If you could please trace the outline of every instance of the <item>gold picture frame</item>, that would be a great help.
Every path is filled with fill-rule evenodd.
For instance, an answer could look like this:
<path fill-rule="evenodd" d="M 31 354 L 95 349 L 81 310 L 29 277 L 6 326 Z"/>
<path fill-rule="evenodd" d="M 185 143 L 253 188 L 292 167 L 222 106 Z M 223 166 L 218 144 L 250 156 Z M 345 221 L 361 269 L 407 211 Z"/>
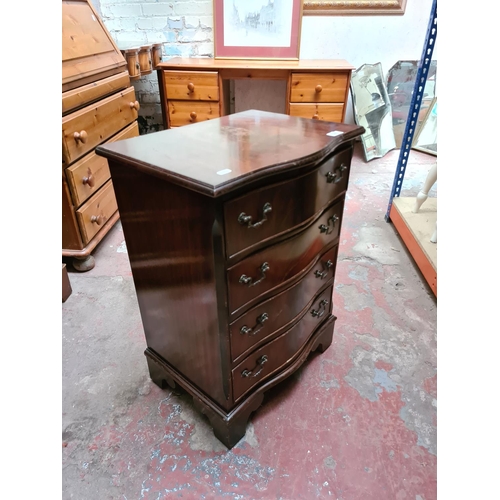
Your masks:
<path fill-rule="evenodd" d="M 406 6 L 407 0 L 313 0 L 304 0 L 303 7 L 303 15 L 396 15 L 404 15 Z"/>

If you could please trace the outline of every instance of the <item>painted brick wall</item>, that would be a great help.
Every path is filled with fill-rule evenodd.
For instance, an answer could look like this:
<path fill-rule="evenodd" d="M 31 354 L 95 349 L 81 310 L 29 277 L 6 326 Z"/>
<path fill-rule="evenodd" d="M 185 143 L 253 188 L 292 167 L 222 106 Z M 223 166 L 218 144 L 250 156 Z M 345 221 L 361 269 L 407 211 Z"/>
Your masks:
<path fill-rule="evenodd" d="M 410 0 L 407 4 L 404 16 L 304 16 L 302 21 L 300 59 L 345 59 L 357 69 L 363 64 L 381 62 L 384 71 L 388 70 L 399 60 L 416 60 L 420 58 L 428 23 L 432 0 Z M 213 33 L 212 0 L 91 0 L 114 38 L 119 41 L 163 42 L 163 59 L 174 56 L 213 56 Z M 141 133 L 162 129 L 162 122 L 158 83 L 155 73 L 133 83 L 141 105 L 140 116 Z M 269 86 L 265 88 L 266 98 L 262 99 L 262 90 L 260 82 L 240 81 L 234 84 L 234 96 L 241 110 L 253 107 L 261 109 L 264 101 L 270 103 L 283 99 Z M 349 97 L 346 119 L 346 123 L 353 123 L 352 103 Z M 432 57 L 437 60 L 437 46 Z"/>
<path fill-rule="evenodd" d="M 101 16 L 106 27 L 117 42 L 126 42 L 163 43 L 163 60 L 173 56 L 192 57 L 213 57 L 213 27 L 212 0 L 91 0 Z M 163 129 L 157 76 L 154 72 L 132 82 L 136 92 L 137 98 L 141 105 L 139 113 L 139 124 L 141 134 Z"/>

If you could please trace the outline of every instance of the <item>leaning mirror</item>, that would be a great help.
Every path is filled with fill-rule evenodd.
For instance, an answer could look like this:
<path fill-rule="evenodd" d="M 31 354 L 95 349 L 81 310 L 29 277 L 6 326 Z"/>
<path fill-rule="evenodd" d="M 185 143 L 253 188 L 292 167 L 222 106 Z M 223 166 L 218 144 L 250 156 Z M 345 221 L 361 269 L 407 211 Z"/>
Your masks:
<path fill-rule="evenodd" d="M 413 144 L 413 149 L 417 150 L 437 156 L 437 97 L 434 98 L 422 123 L 416 133 Z"/>
<path fill-rule="evenodd" d="M 419 60 L 400 60 L 390 68 L 387 74 L 386 86 L 391 104 L 392 109 L 393 127 L 396 144 L 397 149 L 401 147 L 413 94 L 419 66 Z M 437 61 L 432 59 L 423 92 L 419 115 L 417 121 L 417 131 L 422 122 L 436 93 Z"/>
<path fill-rule="evenodd" d="M 392 123 L 392 110 L 382 71 L 381 63 L 363 65 L 357 70 L 353 72 L 351 80 L 351 89 L 355 123 L 362 126 L 367 130 L 361 137 L 366 161 L 382 157 L 388 152 L 396 147 Z"/>

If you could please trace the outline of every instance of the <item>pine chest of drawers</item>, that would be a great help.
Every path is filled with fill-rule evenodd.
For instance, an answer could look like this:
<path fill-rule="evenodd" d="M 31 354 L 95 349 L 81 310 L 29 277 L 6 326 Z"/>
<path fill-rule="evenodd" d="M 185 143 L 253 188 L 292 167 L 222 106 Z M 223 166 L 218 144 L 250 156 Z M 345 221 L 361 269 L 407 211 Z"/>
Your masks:
<path fill-rule="evenodd" d="M 294 372 L 314 349 L 324 350 L 330 345 L 336 318 L 332 311 L 332 295 L 345 195 L 348 186 L 353 140 L 365 131 L 361 127 L 252 110 L 185 127 L 168 130 L 97 147 L 97 154 L 107 157 L 114 186 L 147 342 L 145 353 L 152 380 L 160 386 L 178 384 L 192 395 L 196 406 L 208 416 L 216 436 L 228 447 L 234 446 L 244 434 L 249 416 L 261 404 L 264 392 Z"/>

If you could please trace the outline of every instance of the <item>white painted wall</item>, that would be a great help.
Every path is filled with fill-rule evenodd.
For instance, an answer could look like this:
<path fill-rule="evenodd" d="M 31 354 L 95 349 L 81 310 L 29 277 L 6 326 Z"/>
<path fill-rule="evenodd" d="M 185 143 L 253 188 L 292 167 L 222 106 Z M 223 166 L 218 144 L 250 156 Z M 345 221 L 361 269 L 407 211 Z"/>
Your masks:
<path fill-rule="evenodd" d="M 304 16 L 302 24 L 300 59 L 345 59 L 357 68 L 366 63 L 381 63 L 385 73 L 399 60 L 420 60 L 433 0 L 407 0 L 406 13 L 402 16 Z M 212 0 L 92 0 L 108 29 L 114 38 L 121 41 L 132 40 L 148 42 L 163 41 L 164 59 L 177 55 L 188 57 L 213 55 Z M 154 131 L 162 121 L 156 74 L 151 74 L 134 83 L 141 106 L 140 116 L 144 116 Z M 255 95 L 262 95 L 262 82 L 240 81 L 234 86 L 239 110 L 257 106 Z M 271 103 L 279 101 L 279 86 L 270 85 L 264 102 Z M 352 106 L 349 101 L 346 121 L 353 123 Z M 438 59 L 436 46 L 432 59 Z M 259 86 L 253 89 L 252 85 Z"/>

